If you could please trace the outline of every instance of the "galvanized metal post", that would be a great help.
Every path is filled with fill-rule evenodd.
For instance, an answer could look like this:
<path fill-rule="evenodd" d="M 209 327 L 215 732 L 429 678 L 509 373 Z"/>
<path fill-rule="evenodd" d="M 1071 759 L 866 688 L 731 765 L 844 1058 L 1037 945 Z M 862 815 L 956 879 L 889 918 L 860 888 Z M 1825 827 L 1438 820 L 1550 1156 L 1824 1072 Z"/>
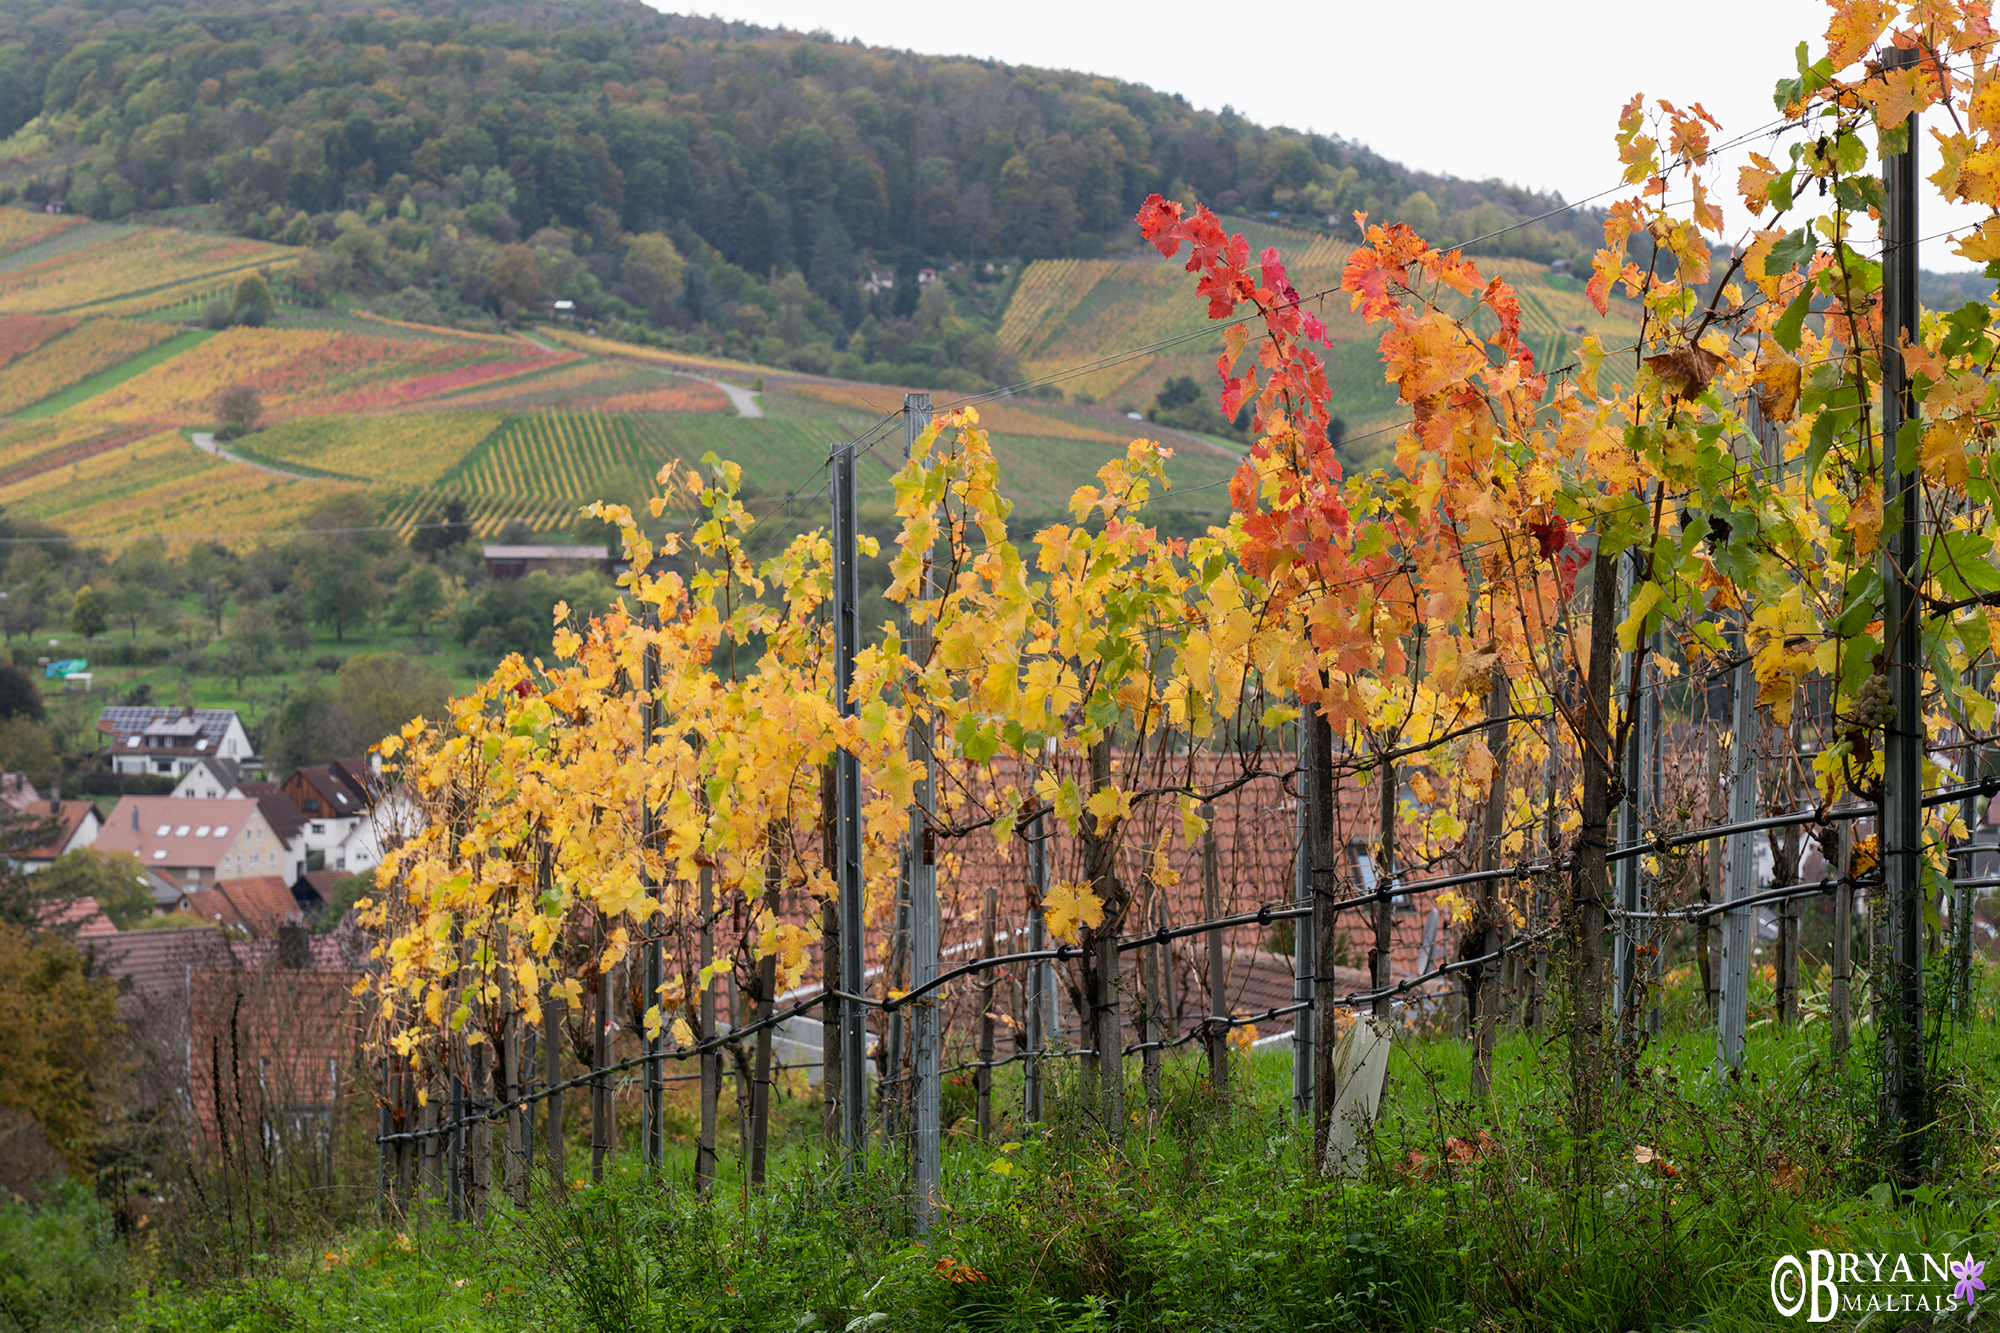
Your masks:
<path fill-rule="evenodd" d="M 1855 890 L 1851 881 L 1855 828 L 1852 819 L 1840 822 L 1836 856 L 1837 877 L 1840 881 L 1835 898 L 1829 986 L 1830 1055 L 1835 1068 L 1843 1068 L 1851 1040 L 1850 985 L 1852 978 L 1852 915 Z"/>
<path fill-rule="evenodd" d="M 1300 794 L 1296 801 L 1295 833 L 1297 846 L 1294 870 L 1294 902 L 1301 906 L 1309 906 L 1313 900 L 1308 821 L 1309 803 L 1304 795 L 1308 785 L 1310 748 L 1306 742 L 1306 723 L 1302 718 L 1298 726 L 1299 739 L 1295 788 Z M 1314 1049 L 1316 1010 L 1310 1007 L 1297 1010 L 1294 1015 L 1292 1092 L 1294 1117 L 1303 1123 L 1310 1120 L 1313 1110 Z M 1309 1006 L 1315 1004 L 1316 979 L 1313 922 L 1311 917 L 1293 918 L 1294 1003 Z"/>
<path fill-rule="evenodd" d="M 665 1116 L 664 1075 L 665 1024 L 663 1015 L 646 1038 L 644 1124 L 642 1133 L 643 1161 L 648 1170 L 657 1172 L 663 1164 Z M 663 945 L 664 917 L 657 907 L 657 889 L 650 871 L 642 871 L 642 883 L 655 894 L 656 907 L 649 919 L 649 938 L 645 954 L 645 1006 L 648 1011 L 661 1005 L 664 980 Z M 640 710 L 642 766 L 655 744 L 654 731 L 659 721 L 656 697 L 659 683 L 657 646 L 649 641 L 642 651 L 640 687 L 644 695 Z M 655 811 L 648 801 L 641 808 L 641 846 L 650 852 L 655 842 Z"/>
<path fill-rule="evenodd" d="M 1922 716 L 1919 493 L 1915 430 L 1905 439 L 1904 425 L 1916 421 L 1915 403 L 1899 350 L 1902 337 L 1918 337 L 1917 116 L 1905 119 L 1902 152 L 1884 154 L 1881 439 L 1885 540 L 1880 564 L 1884 590 L 1884 654 L 1894 715 L 1885 742 L 1880 849 L 1888 911 L 1887 1002 L 1882 1036 L 1886 1126 L 1896 1141 L 1895 1162 L 1906 1179 L 1918 1175 L 1921 1158 L 1920 1130 L 1927 1120 L 1923 1038 L 1922 962 L 1924 945 L 1922 768 L 1925 739 Z M 1882 63 L 1890 70 L 1915 68 L 1920 54 L 1914 47 L 1885 50 Z"/>
<path fill-rule="evenodd" d="M 1615 891 L 1621 915 L 1615 921 L 1613 957 L 1614 979 L 1613 1001 L 1619 1054 L 1613 1065 L 1618 1080 L 1622 1082 L 1636 1037 L 1633 1027 L 1637 981 L 1637 921 L 1625 914 L 1639 911 L 1639 858 L 1629 857 L 1615 865 Z M 1640 738 L 1636 726 L 1630 730 L 1622 766 L 1624 797 L 1618 808 L 1616 843 L 1622 847 L 1636 842 L 1639 836 L 1638 777 Z M 1616 618 L 1622 623 L 1633 594 L 1634 565 L 1629 557 L 1619 560 L 1619 607 Z M 1640 667 L 1635 653 L 1621 653 L 1618 698 L 1621 705 L 1631 697 L 1633 674 Z"/>
<path fill-rule="evenodd" d="M 865 881 L 863 876 L 860 777 L 857 757 L 843 748 L 834 757 L 837 801 L 837 879 L 840 923 L 839 972 L 846 997 L 840 1000 L 840 1113 L 843 1151 L 850 1176 L 861 1166 L 866 1148 L 865 1011 L 860 996 L 864 978 Z M 838 710 L 843 717 L 854 717 L 859 710 L 851 695 L 860 636 L 854 443 L 836 445 L 832 459 L 832 516 L 834 559 L 833 609 L 835 648 L 835 690 Z"/>
<path fill-rule="evenodd" d="M 454 1071 L 450 1076 L 450 1113 L 452 1126 L 447 1130 L 450 1156 L 448 1188 L 451 1218 L 455 1222 L 464 1221 L 465 1203 L 464 1173 L 465 1161 L 465 1127 L 462 1121 L 465 1109 L 464 1085 L 458 1073 Z"/>
<path fill-rule="evenodd" d="M 908 1111 L 913 1088 L 907 1075 L 906 1009 L 899 1007 L 887 1015 L 885 1074 L 878 1095 L 885 1152 L 903 1150 L 909 1132 Z M 883 975 L 884 995 L 909 989 L 907 976 L 909 929 L 909 871 L 910 849 L 906 840 L 899 853 L 897 888 Z"/>
<path fill-rule="evenodd" d="M 935 863 L 936 760 L 933 751 L 932 719 L 928 710 L 913 700 L 908 731 L 908 756 L 919 775 L 913 787 L 909 834 L 911 989 L 918 990 L 935 980 L 939 970 L 939 923 Z M 941 1134 L 940 997 L 934 992 L 911 1004 L 910 1030 L 911 1056 L 915 1081 L 914 1222 L 918 1237 L 928 1235 L 939 1201 Z M 929 394 L 905 394 L 905 459 L 931 421 Z M 910 621 L 905 642 L 906 652 L 920 665 L 929 659 L 931 638 L 926 629 Z M 919 598 L 931 596 L 928 552 L 924 552 L 925 571 L 916 591 Z"/>
<path fill-rule="evenodd" d="M 1742 1066 L 1754 910 L 1731 909 L 1722 913 L 1720 999 L 1716 1071 L 1719 1075 Z M 1758 729 L 1756 725 L 1756 684 L 1750 663 L 1746 660 L 1734 670 L 1728 818 L 1731 824 L 1750 822 L 1756 815 L 1758 760 Z M 1727 863 L 1724 897 L 1725 905 L 1755 892 L 1754 833 L 1740 832 L 1726 835 Z M 1731 637 L 1739 652 L 1742 638 L 1739 632 Z"/>
<path fill-rule="evenodd" d="M 1226 971 L 1221 931 L 1212 929 L 1206 932 L 1208 1021 L 1207 1043 L 1212 1090 L 1218 1099 L 1226 1095 L 1229 1083 Z M 1205 825 L 1201 847 L 1202 898 L 1204 919 L 1212 921 L 1221 915 L 1217 840 L 1214 827 L 1215 811 L 1213 805 L 1204 803 L 1199 810 Z"/>
<path fill-rule="evenodd" d="M 554 1089 L 546 1098 L 546 1163 L 552 1179 L 558 1182 L 566 1180 L 566 1145 L 563 1120 L 563 1092 Z M 561 1082 L 562 1018 L 554 994 L 544 994 L 542 1052 L 545 1081 L 552 1090 Z"/>
<path fill-rule="evenodd" d="M 1024 1118 L 1031 1124 L 1043 1119 L 1043 1085 L 1040 1058 L 1058 1028 L 1053 1010 L 1052 961 L 1038 958 L 1029 965 L 1026 1012 L 1027 1055 L 1024 1064 Z M 1048 890 L 1044 834 L 1047 823 L 1039 812 L 1028 823 L 1030 881 L 1035 901 L 1028 914 L 1028 951 L 1037 953 L 1046 947 L 1045 918 L 1041 907 Z"/>
<path fill-rule="evenodd" d="M 1952 871 L 1953 881 L 1950 926 L 1951 933 L 1950 1002 L 1954 1023 L 1965 1024 L 1970 1018 L 1970 962 L 1973 934 L 1974 892 L 1962 882 L 1973 875 L 1975 858 L 1973 838 L 1978 826 L 1977 797 L 1969 794 L 1961 799 L 1961 821 L 1965 829 L 1964 841 L 1960 850 L 1953 858 Z M 1967 751 L 1965 780 L 1969 782 L 1980 778 L 1981 747 L 1975 742 Z M 1978 684 L 1978 674 L 1975 670 L 1973 683 Z"/>
<path fill-rule="evenodd" d="M 705 1196 L 712 1189 L 717 1173 L 717 1129 L 721 1074 L 720 1049 L 708 1048 L 698 1057 L 700 1117 L 694 1173 L 697 1192 Z M 717 1036 L 716 987 L 711 971 L 714 960 L 713 912 L 714 900 L 712 871 L 706 867 L 699 869 L 698 906 L 698 947 L 701 972 L 709 978 L 698 987 L 697 998 L 697 1038 L 705 1046 Z"/>
<path fill-rule="evenodd" d="M 1655 631 L 1645 663 L 1639 722 L 1642 773 L 1639 794 L 1639 826 L 1642 832 L 1655 824 L 1661 796 L 1661 685 L 1660 664 L 1665 658 L 1665 626 Z M 1654 1002 L 1647 1012 L 1647 1031 L 1657 1037 L 1664 1017 L 1657 997 L 1664 978 L 1664 948 L 1654 947 L 1648 970 L 1654 985 Z M 1656 887 L 1652 874 L 1642 864 L 1639 887 L 1639 904 L 1644 910 L 1652 910 Z M 1652 943 L 1659 946 L 1663 939 L 1655 929 Z"/>

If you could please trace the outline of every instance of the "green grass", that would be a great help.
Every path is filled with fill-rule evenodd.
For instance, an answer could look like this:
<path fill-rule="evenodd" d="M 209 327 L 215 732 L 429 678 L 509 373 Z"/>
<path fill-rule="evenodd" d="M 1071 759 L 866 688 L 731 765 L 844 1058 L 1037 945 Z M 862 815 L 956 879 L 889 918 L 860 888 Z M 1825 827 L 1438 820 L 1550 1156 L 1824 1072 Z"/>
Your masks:
<path fill-rule="evenodd" d="M 186 331 L 124 362 L 88 377 L 67 389 L 15 414 L 17 420 L 34 420 L 66 411 L 116 387 L 214 336 L 214 330 L 199 329 Z"/>
<path fill-rule="evenodd" d="M 1767 1297 L 1774 1260 L 1812 1250 L 1994 1255 L 2000 1204 L 1982 1175 L 2000 1076 L 1994 972 L 1984 968 L 1976 1022 L 1943 1038 L 1940 1147 L 1928 1186 L 1903 1195 L 1882 1183 L 1871 1132 L 1870 1039 L 1864 1026 L 1845 1074 L 1828 1066 L 1824 1025 L 1754 1028 L 1741 1076 L 1713 1077 L 1711 1030 L 1673 1026 L 1646 1050 L 1631 1081 L 1606 1089 L 1601 1127 L 1581 1139 L 1569 1133 L 1561 1034 L 1507 1033 L 1499 1045 L 1492 1098 L 1467 1100 L 1468 1047 L 1454 1036 L 1400 1037 L 1366 1165 L 1354 1180 L 1319 1178 L 1308 1135 L 1291 1121 L 1289 1053 L 1282 1047 L 1232 1058 L 1231 1101 L 1218 1107 L 1196 1053 L 1167 1060 L 1158 1110 L 1149 1115 L 1136 1060 L 1127 1062 L 1129 1121 L 1117 1146 L 1107 1141 L 1069 1062 L 1054 1062 L 1047 1123 L 1021 1122 L 1019 1066 L 1001 1069 L 993 1092 L 1000 1123 L 988 1143 L 968 1132 L 969 1089 L 947 1084 L 941 1218 L 926 1241 L 911 1234 L 904 1157 L 873 1143 L 864 1172 L 850 1184 L 820 1142 L 818 1092 L 789 1074 L 775 1088 L 772 1181 L 759 1191 L 746 1183 L 726 1084 L 716 1195 L 704 1202 L 688 1186 L 695 1107 L 684 1083 L 669 1099 L 670 1160 L 656 1180 L 634 1162 L 632 1101 L 605 1186 L 589 1188 L 581 1098 L 570 1099 L 569 1185 L 553 1196 L 542 1178 L 525 1212 L 497 1194 L 484 1230 L 444 1223 L 437 1203 L 409 1222 L 362 1226 L 267 1254 L 207 1291 L 164 1289 L 137 1301 L 125 1326 L 167 1333 L 290 1328 L 843 1329 L 859 1318 L 871 1333 L 973 1330 L 1359 1330 L 1369 1333 L 1753 1332 L 1782 1326 Z M 1904 1316 L 1833 1323 L 1835 1328 L 1901 1329 Z"/>

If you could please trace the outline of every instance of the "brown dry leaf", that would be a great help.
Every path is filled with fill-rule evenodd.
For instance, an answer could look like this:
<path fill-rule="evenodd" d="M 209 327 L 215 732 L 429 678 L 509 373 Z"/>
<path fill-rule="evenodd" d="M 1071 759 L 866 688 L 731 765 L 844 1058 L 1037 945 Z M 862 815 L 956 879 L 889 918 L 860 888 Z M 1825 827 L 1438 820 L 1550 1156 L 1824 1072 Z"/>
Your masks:
<path fill-rule="evenodd" d="M 1756 366 L 1755 385 L 1759 407 L 1766 419 L 1774 423 L 1787 422 L 1795 418 L 1801 387 L 1801 364 L 1768 339 L 1760 347 Z"/>
<path fill-rule="evenodd" d="M 1688 345 L 1645 358 L 1645 364 L 1663 381 L 1678 385 L 1678 397 L 1690 398 L 1701 394 L 1724 364 L 1721 357 L 1701 347 Z"/>

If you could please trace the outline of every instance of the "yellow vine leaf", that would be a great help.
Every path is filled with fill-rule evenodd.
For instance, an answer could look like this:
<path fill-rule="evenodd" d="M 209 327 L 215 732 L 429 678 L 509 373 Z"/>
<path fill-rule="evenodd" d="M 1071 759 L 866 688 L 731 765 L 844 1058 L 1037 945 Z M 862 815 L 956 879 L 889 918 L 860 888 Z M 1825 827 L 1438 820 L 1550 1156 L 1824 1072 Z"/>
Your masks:
<path fill-rule="evenodd" d="M 1094 929 L 1103 922 L 1103 903 L 1085 884 L 1064 880 L 1053 886 L 1042 902 L 1049 932 L 1057 939 L 1073 945 L 1080 943 L 1080 929 L 1085 928 Z"/>
<path fill-rule="evenodd" d="M 1767 420 L 1780 423 L 1791 421 L 1796 415 L 1801 387 L 1801 367 L 1798 361 L 1786 353 L 1773 340 L 1766 340 L 1759 348 L 1754 382 L 1760 409 Z"/>

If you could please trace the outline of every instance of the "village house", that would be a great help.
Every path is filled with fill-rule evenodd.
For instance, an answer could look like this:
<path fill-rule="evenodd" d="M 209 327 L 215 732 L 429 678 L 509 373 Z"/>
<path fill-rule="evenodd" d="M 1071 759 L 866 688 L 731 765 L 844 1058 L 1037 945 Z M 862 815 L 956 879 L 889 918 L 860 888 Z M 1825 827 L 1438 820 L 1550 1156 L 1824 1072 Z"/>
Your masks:
<path fill-rule="evenodd" d="M 187 768 L 170 794 L 178 798 L 221 799 L 236 795 L 235 789 L 246 779 L 244 767 L 240 762 L 217 755 L 203 755 Z"/>
<path fill-rule="evenodd" d="M 286 878 L 276 875 L 219 880 L 214 887 L 184 893 L 180 909 L 253 939 L 276 939 L 281 926 L 304 924 L 304 915 Z"/>
<path fill-rule="evenodd" d="M 16 868 L 26 873 L 41 870 L 69 851 L 91 845 L 104 822 L 92 801 L 69 801 L 42 797 L 25 773 L 0 773 L 0 803 L 22 817 L 13 822 L 17 836 L 38 836 L 45 823 L 49 834 L 37 847 L 16 850 L 8 856 Z"/>
<path fill-rule="evenodd" d="M 191 1142 L 215 1143 L 225 1134 L 245 1142 L 263 1141 L 286 1151 L 326 1152 L 357 1036 L 358 1007 L 351 990 L 363 971 L 367 944 L 351 934 L 313 935 L 300 925 L 289 923 L 265 938 L 231 939 L 221 930 L 195 929 L 115 933 L 91 942 L 100 964 L 121 983 L 118 1007 L 136 1069 L 135 1085 L 148 1108 L 165 1121 L 180 1120 Z"/>
<path fill-rule="evenodd" d="M 101 850 L 134 854 L 143 867 L 180 886 L 183 892 L 213 887 L 218 881 L 266 874 L 286 876 L 289 851 L 255 801 L 221 801 L 191 798 L 128 796 L 121 799 L 95 841 Z"/>
<path fill-rule="evenodd" d="M 103 708 L 97 730 L 108 740 L 112 770 L 121 773 L 182 777 L 203 758 L 216 757 L 236 761 L 248 769 L 261 769 L 261 761 L 255 754 L 239 715 L 233 710 L 130 706 Z"/>
<path fill-rule="evenodd" d="M 283 785 L 283 794 L 303 812 L 304 824 L 305 872 L 328 870 L 350 874 L 373 868 L 392 844 L 413 830 L 414 809 L 398 795 L 388 790 L 370 761 L 358 758 L 299 768 Z"/>
<path fill-rule="evenodd" d="M 14 851 L 9 858 L 18 870 L 32 872 L 46 868 L 67 852 L 92 845 L 96 841 L 104 822 L 93 802 L 85 800 L 51 800 L 27 805 L 20 813 L 29 820 L 49 820 L 53 835 L 37 847 Z"/>

